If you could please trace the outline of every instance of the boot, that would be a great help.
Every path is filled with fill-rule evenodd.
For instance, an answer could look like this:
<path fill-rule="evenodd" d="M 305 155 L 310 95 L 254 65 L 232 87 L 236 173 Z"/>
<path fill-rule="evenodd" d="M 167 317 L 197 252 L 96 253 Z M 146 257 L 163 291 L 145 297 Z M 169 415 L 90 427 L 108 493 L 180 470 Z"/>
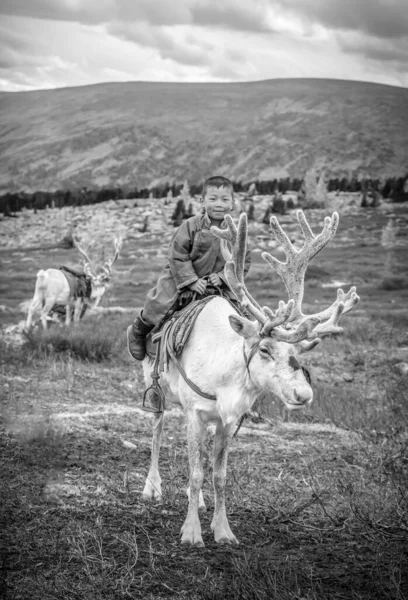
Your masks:
<path fill-rule="evenodd" d="M 127 332 L 127 338 L 128 350 L 132 357 L 141 362 L 146 357 L 146 337 L 150 331 L 154 328 L 154 325 L 144 321 L 140 314 L 133 323 L 133 324 L 128 327 Z"/>

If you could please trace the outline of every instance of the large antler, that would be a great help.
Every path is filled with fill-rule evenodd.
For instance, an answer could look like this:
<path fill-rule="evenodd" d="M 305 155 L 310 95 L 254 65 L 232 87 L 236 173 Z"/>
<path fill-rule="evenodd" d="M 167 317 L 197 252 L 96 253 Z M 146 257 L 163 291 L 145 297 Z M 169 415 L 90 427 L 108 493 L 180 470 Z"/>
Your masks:
<path fill-rule="evenodd" d="M 224 269 L 228 284 L 237 299 L 258 322 L 262 325 L 261 332 L 262 335 L 269 335 L 271 330 L 286 322 L 290 318 L 294 303 L 291 299 L 286 305 L 282 300 L 275 314 L 267 307 L 260 308 L 260 306 L 247 290 L 244 280 L 244 268 L 247 243 L 247 214 L 241 213 L 237 229 L 232 219 L 229 215 L 224 216 L 227 224 L 227 229 L 221 229 L 213 226 L 211 229 L 215 235 L 221 239 L 221 250 L 224 257 L 227 261 Z"/>
<path fill-rule="evenodd" d="M 112 269 L 113 264 L 115 263 L 120 253 L 122 247 L 123 241 L 123 240 L 122 236 L 118 237 L 114 241 L 115 252 L 113 258 L 107 260 L 103 266 L 102 268 L 105 272 L 108 278 L 109 277 L 110 277 Z"/>
<path fill-rule="evenodd" d="M 288 303 L 281 301 L 275 313 L 267 307 L 261 308 L 247 290 L 244 280 L 244 265 L 247 241 L 247 218 L 245 213 L 241 214 L 237 229 L 229 214 L 225 218 L 228 229 L 211 228 L 214 234 L 221 239 L 221 251 L 226 260 L 225 273 L 230 288 L 238 300 L 261 325 L 260 335 L 270 335 L 278 340 L 290 343 L 302 343 L 302 350 L 309 350 L 320 342 L 318 335 L 341 332 L 338 322 L 340 316 L 353 309 L 359 300 L 354 286 L 345 294 L 340 288 L 337 293 L 337 299 L 330 307 L 318 313 L 307 316 L 302 313 L 301 307 L 304 291 L 304 277 L 308 264 L 317 253 L 321 251 L 335 235 L 338 223 L 338 214 L 334 213 L 331 217 L 326 217 L 323 230 L 318 236 L 314 235 L 302 211 L 297 211 L 297 217 L 305 237 L 305 244 L 299 251 L 295 248 L 280 226 L 276 217 L 271 217 L 271 227 L 276 237 L 283 247 L 287 256 L 286 262 L 282 263 L 267 253 L 262 254 L 263 258 L 277 271 L 284 281 L 289 297 Z"/>
<path fill-rule="evenodd" d="M 326 246 L 336 233 L 339 217 L 337 212 L 333 213 L 332 217 L 326 217 L 323 230 L 318 236 L 314 235 L 302 210 L 298 210 L 297 217 L 305 238 L 305 243 L 301 249 L 297 250 L 283 231 L 276 217 L 271 217 L 270 224 L 275 236 L 282 246 L 286 254 L 286 262 L 282 263 L 268 253 L 262 253 L 262 257 L 280 276 L 284 282 L 290 299 L 295 300 L 292 313 L 288 322 L 293 326 L 297 325 L 297 329 L 304 327 L 310 328 L 311 323 L 316 322 L 312 329 L 317 334 L 339 333 L 343 329 L 337 326 L 341 315 L 350 311 L 355 307 L 359 300 L 354 286 L 345 294 L 341 288 L 337 292 L 337 300 L 328 308 L 312 315 L 307 316 L 302 313 L 301 307 L 304 291 L 304 280 L 306 269 L 312 258 Z"/>
<path fill-rule="evenodd" d="M 78 239 L 74 238 L 74 243 L 76 247 L 82 256 L 84 260 L 84 270 L 85 274 L 89 277 L 94 277 L 94 269 L 91 261 L 87 254 L 88 249 L 89 251 L 89 246 L 85 251 L 85 249 Z"/>

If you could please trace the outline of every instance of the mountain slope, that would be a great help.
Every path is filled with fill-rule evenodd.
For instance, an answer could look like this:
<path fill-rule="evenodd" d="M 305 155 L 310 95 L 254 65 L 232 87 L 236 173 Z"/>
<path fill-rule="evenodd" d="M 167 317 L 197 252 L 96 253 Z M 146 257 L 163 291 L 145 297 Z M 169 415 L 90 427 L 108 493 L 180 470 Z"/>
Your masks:
<path fill-rule="evenodd" d="M 408 89 L 360 82 L 316 79 L 283 79 L 246 83 L 219 84 L 129 83 L 112 83 L 52 90 L 0 94 L 0 191 L 50 189 L 79 186 L 145 186 L 162 181 L 198 181 L 210 174 L 219 173 L 244 181 L 254 178 L 270 179 L 286 175 L 302 177 L 308 167 L 326 168 L 328 174 L 340 175 L 358 171 L 369 176 L 403 175 L 408 169 Z"/>

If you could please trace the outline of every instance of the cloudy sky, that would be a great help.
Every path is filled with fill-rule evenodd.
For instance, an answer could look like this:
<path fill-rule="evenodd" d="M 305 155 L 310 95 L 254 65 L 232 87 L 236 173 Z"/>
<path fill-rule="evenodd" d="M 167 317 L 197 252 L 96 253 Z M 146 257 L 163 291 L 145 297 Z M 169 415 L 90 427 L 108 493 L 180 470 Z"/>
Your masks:
<path fill-rule="evenodd" d="M 0 0 L 0 91 L 15 91 L 91 84 L 106 81 L 246 81 L 286 77 L 311 77 L 362 80 L 408 87 L 408 0 Z"/>

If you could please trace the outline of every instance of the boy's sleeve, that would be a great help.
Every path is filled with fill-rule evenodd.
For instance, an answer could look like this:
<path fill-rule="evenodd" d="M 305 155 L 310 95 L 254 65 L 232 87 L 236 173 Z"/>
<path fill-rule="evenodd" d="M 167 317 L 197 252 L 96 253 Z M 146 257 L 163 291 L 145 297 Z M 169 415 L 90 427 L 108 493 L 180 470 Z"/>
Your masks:
<path fill-rule="evenodd" d="M 195 233 L 195 228 L 191 221 L 184 221 L 175 234 L 169 246 L 168 256 L 171 272 L 174 278 L 178 290 L 181 290 L 199 279 L 193 267 L 190 255 Z"/>

